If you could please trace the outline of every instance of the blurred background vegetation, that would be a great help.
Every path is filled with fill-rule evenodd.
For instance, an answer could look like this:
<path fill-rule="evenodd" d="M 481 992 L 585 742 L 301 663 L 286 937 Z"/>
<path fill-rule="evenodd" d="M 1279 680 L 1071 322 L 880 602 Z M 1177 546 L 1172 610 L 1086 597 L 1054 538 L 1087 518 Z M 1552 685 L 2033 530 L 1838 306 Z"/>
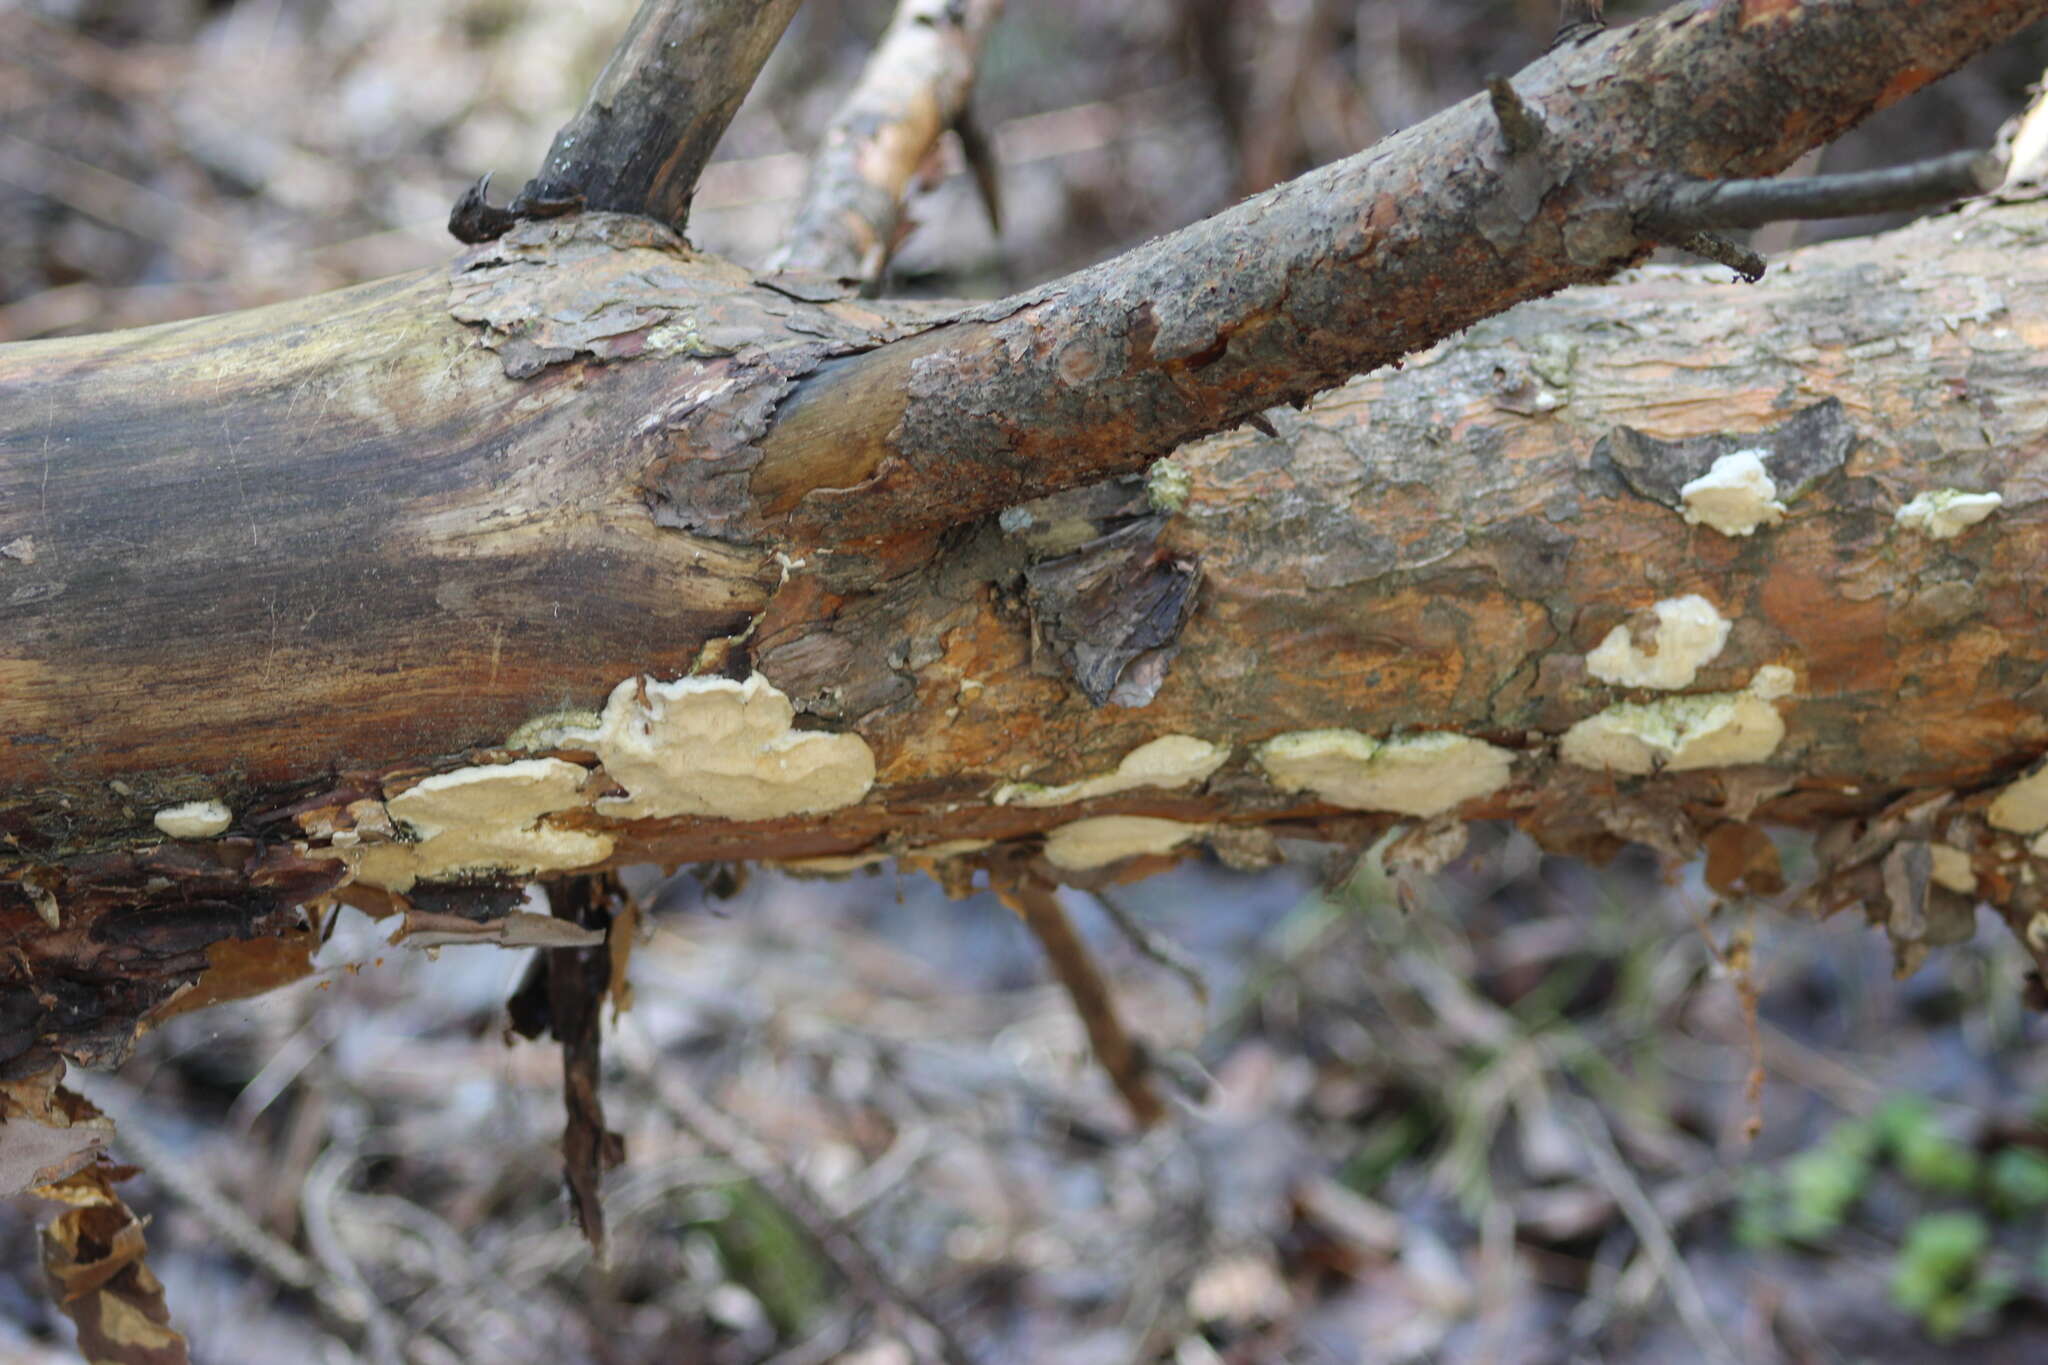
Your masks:
<path fill-rule="evenodd" d="M 776 1195 L 706 1147 L 687 1097 L 710 1099 L 776 1167 L 849 1223 L 921 1306 L 987 1363 L 1891 1361 L 2048 1360 L 2048 1060 L 2018 991 L 2024 964 L 1996 925 L 1896 982 L 1883 941 L 1847 917 L 1823 924 L 1721 896 L 1644 852 L 1598 869 L 1544 856 L 1510 831 L 1486 827 L 1440 876 L 1403 886 L 1354 853 L 1304 846 L 1257 875 L 1199 864 L 1121 890 L 1119 907 L 1190 958 L 1202 987 L 1142 954 L 1088 896 L 1070 902 L 1177 1095 L 1173 1122 L 1136 1141 L 1025 930 L 988 895 L 950 903 L 927 881 L 891 870 L 838 883 L 724 869 L 633 874 L 652 924 L 609 1047 L 608 1100 L 630 1156 L 608 1185 L 612 1257 L 594 1264 L 563 1208 L 557 1170 L 559 1071 L 552 1047 L 504 1043 L 504 1000 L 525 969 L 521 952 L 457 948 L 430 962 L 346 914 L 309 983 L 170 1023 L 119 1074 L 80 1082 L 121 1122 L 158 1269 L 199 1361 L 828 1362 L 905 1365 L 929 1356 L 929 1330 L 849 1283 Z M 0 0 L 0 340 L 128 326 L 259 304 L 447 260 L 446 207 L 482 171 L 517 185 L 603 61 L 631 0 Z M 975 107 L 1001 158 L 1007 223 L 994 234 L 951 147 L 930 167 L 892 288 L 990 295 L 1090 262 L 1419 119 L 1542 51 L 1554 0 L 1044 0 L 1013 5 L 991 45 Z M 882 0 L 809 0 L 699 190 L 692 239 L 748 263 L 771 251 L 801 185 L 807 152 L 888 16 Z M 2048 62 L 2038 31 L 1864 127 L 1816 160 L 1846 170 L 1987 143 Z M 35 1202 L 0 1204 L 0 1361 L 75 1360 L 34 1273 Z M 1658 6 L 1610 2 L 1620 21 Z"/>

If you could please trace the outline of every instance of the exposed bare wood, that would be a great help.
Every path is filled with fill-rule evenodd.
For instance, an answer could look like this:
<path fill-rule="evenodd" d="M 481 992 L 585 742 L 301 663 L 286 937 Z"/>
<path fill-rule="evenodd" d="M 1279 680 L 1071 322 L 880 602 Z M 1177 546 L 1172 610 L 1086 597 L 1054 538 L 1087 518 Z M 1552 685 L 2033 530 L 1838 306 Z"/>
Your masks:
<path fill-rule="evenodd" d="M 829 124 L 787 237 L 771 262 L 771 268 L 815 272 L 870 284 L 879 279 L 902 233 L 904 195 L 946 129 L 959 124 L 966 112 L 981 46 L 1002 10 L 1002 0 L 903 0 L 855 87 Z"/>

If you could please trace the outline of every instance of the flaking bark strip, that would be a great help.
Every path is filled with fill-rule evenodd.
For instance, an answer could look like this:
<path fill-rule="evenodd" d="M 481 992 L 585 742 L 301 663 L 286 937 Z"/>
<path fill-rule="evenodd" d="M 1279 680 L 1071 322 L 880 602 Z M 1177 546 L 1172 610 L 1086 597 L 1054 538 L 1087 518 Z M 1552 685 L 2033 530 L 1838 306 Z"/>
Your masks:
<path fill-rule="evenodd" d="M 1781 424 L 1754 432 L 1727 432 L 1668 442 L 1626 426 L 1617 426 L 1593 448 L 1594 470 L 1609 471 L 1637 495 L 1684 512 L 1683 486 L 1709 474 L 1717 460 L 1743 451 L 1756 450 L 1776 488 L 1775 498 L 1789 504 L 1805 494 L 1822 479 L 1843 467 L 1860 439 L 1840 400 L 1831 397 L 1806 407 Z"/>
<path fill-rule="evenodd" d="M 1033 565 L 1024 573 L 1035 641 L 1056 658 L 1094 705 L 1110 703 L 1128 669 L 1174 644 L 1193 609 L 1201 574 L 1196 560 L 1173 555 L 1159 544 L 1165 517 L 1152 515 L 1136 520 L 1067 555 Z M 1143 705 L 1157 690 L 1159 679 L 1149 679 L 1149 692 L 1132 704 Z"/>

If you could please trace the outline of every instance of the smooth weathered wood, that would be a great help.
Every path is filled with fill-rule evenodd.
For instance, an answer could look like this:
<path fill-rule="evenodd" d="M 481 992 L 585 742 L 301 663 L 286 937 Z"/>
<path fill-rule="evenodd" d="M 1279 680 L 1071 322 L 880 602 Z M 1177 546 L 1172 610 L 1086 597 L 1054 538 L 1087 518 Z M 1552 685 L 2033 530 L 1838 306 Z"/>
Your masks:
<path fill-rule="evenodd" d="M 871 284 L 880 278 L 899 239 L 905 193 L 946 129 L 958 125 L 966 114 L 981 46 L 1002 11 L 1002 0 L 903 0 L 855 86 L 827 128 L 787 236 L 770 263 L 774 268 L 814 272 Z"/>
<path fill-rule="evenodd" d="M 544 700 L 582 697 L 615 681 L 617 650 L 628 647 L 665 671 L 687 670 L 702 639 L 741 628 L 775 580 L 761 553 L 657 529 L 647 517 L 634 483 L 656 443 L 634 425 L 666 400 L 657 366 L 557 366 L 519 382 L 448 313 L 449 279 L 438 270 L 253 312 L 91 338 L 0 347 L 0 543 L 21 543 L 32 560 L 0 559 L 0 774 L 11 793 L 60 786 L 81 818 L 121 799 L 105 785 L 126 775 L 141 801 L 176 800 L 180 772 L 262 788 L 334 767 L 395 764 L 499 737 Z"/>

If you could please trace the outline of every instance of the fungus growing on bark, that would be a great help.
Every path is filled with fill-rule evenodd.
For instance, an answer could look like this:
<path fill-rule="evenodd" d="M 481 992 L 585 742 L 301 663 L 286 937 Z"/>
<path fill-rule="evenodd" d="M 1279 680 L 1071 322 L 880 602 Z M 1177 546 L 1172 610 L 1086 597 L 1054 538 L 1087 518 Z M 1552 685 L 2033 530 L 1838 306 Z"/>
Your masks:
<path fill-rule="evenodd" d="M 1309 790 L 1335 805 L 1427 817 L 1438 814 L 1495 791 L 1507 782 L 1514 753 L 1460 734 L 1437 732 L 1399 737 L 1382 742 L 1356 731 L 1335 729 L 1285 733 L 1259 747 L 1257 759 L 1276 785 L 1287 791 Z"/>
<path fill-rule="evenodd" d="M 1695 594 L 1659 602 L 1649 609 L 1647 621 L 1639 614 L 1636 626 L 1617 625 L 1586 658 L 1588 672 L 1598 680 L 1616 685 L 1674 690 L 1692 685 L 1699 668 L 1717 656 L 1729 638 L 1730 624 L 1708 600 Z"/>

